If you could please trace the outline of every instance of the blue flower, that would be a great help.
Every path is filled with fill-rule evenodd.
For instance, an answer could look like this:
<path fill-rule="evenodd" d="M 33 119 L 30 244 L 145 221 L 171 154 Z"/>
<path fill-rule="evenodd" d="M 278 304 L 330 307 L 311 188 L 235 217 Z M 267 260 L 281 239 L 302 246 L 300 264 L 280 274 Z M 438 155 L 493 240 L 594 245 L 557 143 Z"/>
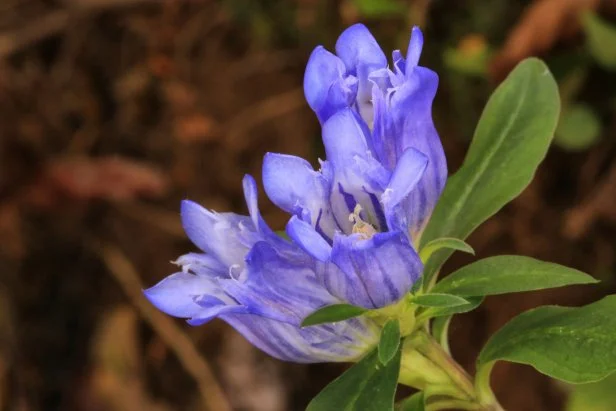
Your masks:
<path fill-rule="evenodd" d="M 356 319 L 328 325 L 300 328 L 301 321 L 320 307 L 342 302 L 327 291 L 318 281 L 312 258 L 296 246 L 284 240 L 273 232 L 262 219 L 257 206 L 257 188 L 253 178 L 247 175 L 244 179 L 244 190 L 250 216 L 243 216 L 232 213 L 217 213 L 208 210 L 191 201 L 183 201 L 181 209 L 181 217 L 184 228 L 191 241 L 205 253 L 184 254 L 175 263 L 183 269 L 179 272 L 171 275 L 143 293 L 157 307 L 168 314 L 188 320 L 190 325 L 200 325 L 216 317 L 221 318 L 240 332 L 253 344 L 276 358 L 297 362 L 354 361 L 367 351 L 378 340 L 378 327 L 369 319 Z"/>
<path fill-rule="evenodd" d="M 386 57 L 364 25 L 355 25 L 346 30 L 337 41 L 335 55 L 318 46 L 312 54 L 306 69 L 304 87 L 307 100 L 321 122 L 327 159 L 317 171 L 303 158 L 269 152 L 264 159 L 263 180 L 266 193 L 275 204 L 292 215 L 286 227 L 290 241 L 283 240 L 266 225 L 258 211 L 256 183 L 249 175 L 244 178 L 244 190 L 250 216 L 209 211 L 190 201 L 183 201 L 181 216 L 188 238 L 204 252 L 186 254 L 175 261 L 182 269 L 144 292 L 150 301 L 164 312 L 198 325 L 217 317 L 229 323 L 255 345 L 275 357 L 296 362 L 353 361 L 361 356 L 378 342 L 379 327 L 371 318 L 361 317 L 337 323 L 301 328 L 302 319 L 323 306 L 346 302 L 375 310 L 397 303 L 421 276 L 423 267 L 415 247 L 445 183 L 447 170 L 442 147 L 432 121 L 431 108 L 438 81 L 436 73 L 418 65 L 423 39 L 418 28 L 413 31 L 406 59 L 397 51 L 393 53 L 393 70 L 388 68 Z"/>
<path fill-rule="evenodd" d="M 418 64 L 423 45 L 423 35 L 418 27 L 413 28 L 405 59 L 399 50 L 393 52 L 392 69 L 388 68 L 386 57 L 366 27 L 357 23 L 342 33 L 336 44 L 337 56 L 318 46 L 313 52 L 307 65 L 304 82 L 306 99 L 323 125 L 323 136 L 328 160 L 332 163 L 337 183 L 341 183 L 345 194 L 358 187 L 363 188 L 376 195 L 375 186 L 389 183 L 384 196 L 380 200 L 389 230 L 405 231 L 412 242 L 416 244 L 445 185 L 447 174 L 447 166 L 442 146 L 432 120 L 431 110 L 438 83 L 438 76 L 432 71 Z M 421 161 L 427 163 L 422 175 L 418 175 L 416 169 Z M 351 181 L 347 167 L 355 170 L 356 177 Z M 341 181 L 342 174 L 346 174 L 345 181 Z M 412 187 L 413 178 L 418 179 Z"/>

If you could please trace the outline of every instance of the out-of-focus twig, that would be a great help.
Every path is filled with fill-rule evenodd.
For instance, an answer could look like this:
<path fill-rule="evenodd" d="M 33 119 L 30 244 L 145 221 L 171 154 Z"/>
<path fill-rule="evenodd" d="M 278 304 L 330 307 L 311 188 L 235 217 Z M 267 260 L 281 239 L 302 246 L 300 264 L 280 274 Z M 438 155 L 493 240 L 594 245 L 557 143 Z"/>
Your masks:
<path fill-rule="evenodd" d="M 94 363 L 88 385 L 88 394 L 85 401 L 84 408 L 95 409 L 104 409 L 110 411 L 133 411 L 137 410 L 158 411 L 172 411 L 172 407 L 153 397 L 147 390 L 142 362 L 143 358 L 139 344 L 139 319 L 135 309 L 126 303 L 115 308 L 102 320 L 94 337 L 92 350 Z"/>
<path fill-rule="evenodd" d="M 127 216 L 153 226 L 174 237 L 185 238 L 186 236 L 177 213 L 175 212 L 168 211 L 156 206 L 141 202 L 128 202 L 130 203 L 118 204 L 116 205 L 118 210 Z"/>
<path fill-rule="evenodd" d="M 580 28 L 580 20 L 582 13 L 586 10 L 593 10 L 599 7 L 601 0 L 535 0 L 526 10 L 516 25 L 509 34 L 507 39 L 500 51 L 496 54 L 491 63 L 490 72 L 492 79 L 498 81 L 504 78 L 517 63 L 527 57 L 533 56 L 547 51 L 562 38 L 570 37 L 578 32 Z"/>
<path fill-rule="evenodd" d="M 65 10 L 56 10 L 32 20 L 23 26 L 7 32 L 0 33 L 0 58 L 7 56 L 31 44 L 41 40 L 47 37 L 55 34 L 65 28 L 69 19 L 69 12 Z"/>
<path fill-rule="evenodd" d="M 269 97 L 254 104 L 241 111 L 228 122 L 227 129 L 227 137 L 224 142 L 234 149 L 245 147 L 244 138 L 248 132 L 261 124 L 294 111 L 302 107 L 305 103 L 302 88 L 297 88 Z"/>
<path fill-rule="evenodd" d="M 155 0 L 64 0 L 65 7 L 48 11 L 34 18 L 30 18 L 25 22 L 12 29 L 0 33 L 0 58 L 5 57 L 30 45 L 60 32 L 68 27 L 71 16 L 75 15 L 92 13 L 112 8 L 132 6 L 143 3 L 155 3 Z"/>
<path fill-rule="evenodd" d="M 231 408 L 219 384 L 205 359 L 201 356 L 188 336 L 168 317 L 156 309 L 144 296 L 142 292 L 142 285 L 134 266 L 119 248 L 113 244 L 93 242 L 92 246 L 101 256 L 108 269 L 143 317 L 153 328 L 164 342 L 174 351 L 184 368 L 196 381 L 204 404 L 209 411 L 231 411 Z"/>
<path fill-rule="evenodd" d="M 0 409 L 7 409 L 9 400 L 8 396 L 9 392 L 9 388 L 8 384 L 9 378 L 9 368 L 11 364 L 12 353 L 15 342 L 13 318 L 11 308 L 5 288 L 0 283 Z"/>
<path fill-rule="evenodd" d="M 587 199 L 578 206 L 570 210 L 565 217 L 564 234 L 568 237 L 574 239 L 580 238 L 583 235 L 590 229 L 596 220 L 602 217 L 616 221 L 616 210 L 614 207 L 614 200 L 616 197 L 616 165 L 613 165 L 605 177 L 590 194 Z"/>

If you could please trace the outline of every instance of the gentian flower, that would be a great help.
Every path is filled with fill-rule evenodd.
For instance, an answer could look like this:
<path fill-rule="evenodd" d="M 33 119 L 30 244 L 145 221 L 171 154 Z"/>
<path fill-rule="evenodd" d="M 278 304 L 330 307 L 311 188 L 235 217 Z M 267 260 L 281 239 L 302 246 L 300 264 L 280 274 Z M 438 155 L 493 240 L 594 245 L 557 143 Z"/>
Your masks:
<path fill-rule="evenodd" d="M 182 202 L 182 223 L 189 238 L 202 252 L 183 255 L 175 262 L 183 269 L 143 292 L 153 304 L 168 314 L 187 319 L 190 325 L 199 325 L 217 317 L 229 323 L 257 347 L 277 358 L 297 362 L 355 361 L 378 342 L 379 326 L 372 316 L 363 316 L 336 323 L 300 328 L 301 320 L 318 309 L 331 304 L 348 303 L 376 310 L 398 303 L 421 276 L 423 265 L 415 248 L 422 231 L 443 188 L 447 172 L 443 150 L 431 118 L 431 107 L 438 81 L 436 73 L 417 65 L 423 41 L 420 29 L 414 28 L 406 58 L 398 51 L 394 52 L 392 70 L 378 44 L 363 25 L 355 25 L 344 31 L 336 45 L 337 56 L 318 46 L 312 54 L 306 70 L 304 86 L 307 100 L 322 124 L 327 159 L 316 172 L 305 159 L 288 155 L 269 153 L 264 158 L 263 180 L 266 193 L 275 204 L 292 215 L 286 227 L 288 242 L 267 227 L 258 210 L 256 182 L 249 176 L 244 177 L 244 191 L 250 216 L 212 212 L 190 201 Z"/>
<path fill-rule="evenodd" d="M 250 216 L 243 216 L 232 213 L 217 213 L 206 209 L 191 201 L 182 201 L 181 214 L 183 226 L 190 240 L 205 253 L 184 254 L 175 262 L 183 270 L 169 276 L 153 287 L 144 291 L 146 297 L 161 310 L 176 317 L 187 318 L 190 325 L 200 325 L 216 317 L 221 318 L 243 334 L 253 344 L 278 359 L 299 362 L 352 361 L 362 355 L 378 339 L 378 330 L 372 321 L 365 319 L 354 319 L 329 325 L 301 328 L 300 324 L 303 318 L 322 306 L 340 303 L 318 281 L 309 256 L 296 246 L 284 240 L 272 231 L 262 219 L 257 206 L 257 188 L 253 178 L 247 175 L 244 179 L 244 192 Z"/>

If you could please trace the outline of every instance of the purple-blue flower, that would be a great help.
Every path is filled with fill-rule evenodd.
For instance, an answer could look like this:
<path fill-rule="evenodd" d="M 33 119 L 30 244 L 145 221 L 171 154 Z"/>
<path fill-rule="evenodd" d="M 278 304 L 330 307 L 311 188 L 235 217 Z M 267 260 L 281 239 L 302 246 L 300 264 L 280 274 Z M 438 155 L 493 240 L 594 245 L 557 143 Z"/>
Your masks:
<path fill-rule="evenodd" d="M 351 361 L 359 357 L 377 340 L 378 330 L 372 321 L 365 319 L 355 319 L 329 325 L 301 328 L 300 322 L 319 307 L 342 302 L 326 291 L 317 278 L 312 258 L 295 245 L 284 240 L 272 231 L 262 219 L 257 206 L 257 188 L 253 178 L 247 175 L 244 179 L 244 191 L 250 215 L 243 216 L 232 213 L 217 213 L 206 209 L 191 201 L 183 201 L 181 209 L 182 222 L 189 239 L 205 253 L 190 253 L 182 256 L 175 262 L 183 270 L 164 279 L 155 286 L 144 291 L 147 298 L 161 310 L 176 317 L 187 318 L 190 325 L 200 325 L 216 317 L 220 318 L 235 328 L 257 347 L 277 358 L 297 362 Z"/>
<path fill-rule="evenodd" d="M 420 29 L 414 27 L 406 58 L 398 51 L 394 52 L 391 68 L 377 43 L 364 25 L 354 25 L 341 34 L 336 45 L 337 56 L 317 46 L 307 65 L 304 84 L 306 99 L 322 124 L 322 133 L 327 158 L 317 171 L 303 158 L 269 152 L 264 158 L 263 181 L 267 195 L 277 206 L 291 214 L 286 230 L 288 241 L 275 234 L 263 220 L 258 210 L 256 183 L 249 175 L 244 178 L 244 190 L 250 216 L 209 211 L 190 201 L 183 201 L 181 216 L 187 235 L 202 252 L 185 254 L 175 262 L 183 269 L 144 292 L 152 303 L 167 314 L 188 319 L 189 324 L 198 325 L 217 317 L 229 323 L 255 345 L 275 357 L 296 362 L 353 361 L 360 357 L 378 342 L 379 328 L 377 322 L 366 316 L 331 324 L 300 328 L 302 319 L 325 305 L 348 303 L 371 309 L 378 309 L 397 303 L 421 276 L 423 266 L 415 247 L 445 184 L 447 169 L 442 147 L 432 121 L 431 108 L 438 81 L 436 73 L 418 65 L 423 39 Z"/>

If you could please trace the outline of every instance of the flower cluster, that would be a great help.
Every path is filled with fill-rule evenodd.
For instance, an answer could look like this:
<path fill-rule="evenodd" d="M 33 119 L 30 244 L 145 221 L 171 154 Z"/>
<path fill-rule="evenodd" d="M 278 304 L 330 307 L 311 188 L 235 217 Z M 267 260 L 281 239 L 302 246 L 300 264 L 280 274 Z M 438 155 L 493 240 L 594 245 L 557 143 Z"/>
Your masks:
<path fill-rule="evenodd" d="M 357 24 L 344 31 L 336 43 L 336 55 L 319 46 L 314 50 L 307 65 L 304 83 L 305 97 L 321 123 L 326 156 L 318 172 L 304 159 L 288 155 L 270 153 L 265 156 L 262 175 L 265 191 L 272 202 L 291 215 L 285 230 L 289 239 L 284 239 L 267 227 L 258 210 L 256 182 L 249 175 L 244 178 L 244 192 L 250 216 L 212 212 L 190 201 L 183 201 L 181 211 L 182 223 L 189 238 L 203 253 L 184 254 L 176 262 L 182 269 L 144 292 L 151 302 L 167 314 L 188 319 L 190 325 L 199 325 L 217 317 L 227 322 L 259 348 L 277 358 L 297 362 L 354 361 L 378 342 L 379 326 L 369 318 L 360 317 L 336 323 L 303 328 L 299 326 L 305 317 L 323 306 L 347 303 L 371 309 L 386 307 L 400 300 L 421 276 L 423 265 L 415 248 L 445 183 L 447 170 L 443 149 L 432 121 L 431 110 L 439 79 L 433 71 L 418 65 L 423 43 L 422 31 L 414 27 L 406 56 L 394 50 L 392 65 L 365 26 Z"/>

